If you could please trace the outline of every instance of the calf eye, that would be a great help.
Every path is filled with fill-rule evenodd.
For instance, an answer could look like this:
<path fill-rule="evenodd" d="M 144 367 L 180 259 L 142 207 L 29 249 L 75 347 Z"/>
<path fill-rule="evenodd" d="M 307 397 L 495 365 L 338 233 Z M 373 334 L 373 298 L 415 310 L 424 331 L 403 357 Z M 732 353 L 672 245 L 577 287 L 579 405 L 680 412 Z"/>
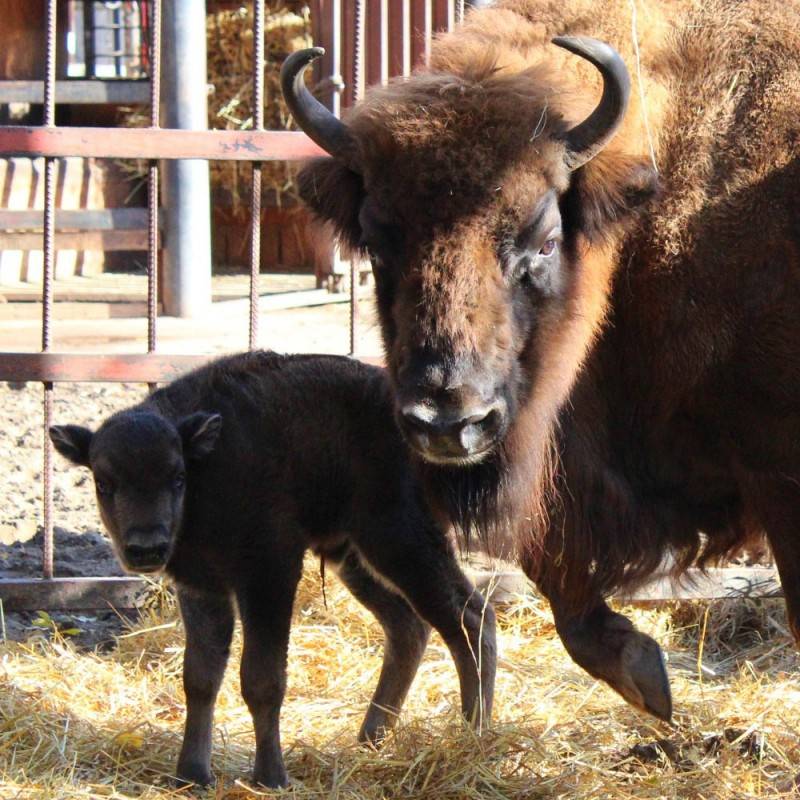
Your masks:
<path fill-rule="evenodd" d="M 557 246 L 557 241 L 554 239 L 547 239 L 543 244 L 539 251 L 539 255 L 545 256 L 546 257 L 551 255 L 555 250 Z"/>
<path fill-rule="evenodd" d="M 113 488 L 110 483 L 102 480 L 96 480 L 95 483 L 97 493 L 103 496 L 110 496 L 113 492 Z"/>
<path fill-rule="evenodd" d="M 178 491 L 184 488 L 185 484 L 185 473 L 178 473 L 173 480 L 173 486 L 174 490 Z"/>

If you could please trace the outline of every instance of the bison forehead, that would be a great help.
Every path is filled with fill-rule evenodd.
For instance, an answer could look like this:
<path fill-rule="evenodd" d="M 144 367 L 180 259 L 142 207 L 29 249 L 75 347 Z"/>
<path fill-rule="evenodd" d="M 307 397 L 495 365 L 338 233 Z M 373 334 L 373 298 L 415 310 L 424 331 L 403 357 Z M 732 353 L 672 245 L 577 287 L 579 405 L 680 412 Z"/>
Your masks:
<path fill-rule="evenodd" d="M 491 72 L 473 79 L 461 79 L 448 75 L 417 76 L 413 82 L 392 84 L 376 89 L 354 111 L 348 124 L 356 139 L 367 191 L 394 207 L 410 206 L 426 210 L 436 218 L 456 218 L 493 199 L 509 176 L 521 168 L 534 169 L 552 185 L 563 182 L 563 146 L 558 137 L 566 128 L 556 92 L 532 74 L 541 71 L 536 69 L 513 75 Z"/>

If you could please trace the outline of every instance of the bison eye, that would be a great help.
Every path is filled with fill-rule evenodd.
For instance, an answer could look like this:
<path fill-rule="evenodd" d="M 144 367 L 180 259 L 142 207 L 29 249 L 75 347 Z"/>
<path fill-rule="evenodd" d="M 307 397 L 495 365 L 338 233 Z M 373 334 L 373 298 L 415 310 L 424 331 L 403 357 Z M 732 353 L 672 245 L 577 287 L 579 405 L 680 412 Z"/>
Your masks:
<path fill-rule="evenodd" d="M 547 239 L 543 244 L 539 251 L 539 255 L 547 257 L 551 255 L 555 251 L 557 247 L 557 243 L 556 239 Z"/>
<path fill-rule="evenodd" d="M 96 480 L 95 483 L 97 493 L 103 496 L 110 496 L 113 492 L 113 488 L 111 484 L 105 481 L 101 480 Z"/>
<path fill-rule="evenodd" d="M 186 478 L 185 473 L 179 473 L 174 477 L 173 482 L 173 488 L 175 491 L 179 491 L 183 489 L 185 485 Z"/>

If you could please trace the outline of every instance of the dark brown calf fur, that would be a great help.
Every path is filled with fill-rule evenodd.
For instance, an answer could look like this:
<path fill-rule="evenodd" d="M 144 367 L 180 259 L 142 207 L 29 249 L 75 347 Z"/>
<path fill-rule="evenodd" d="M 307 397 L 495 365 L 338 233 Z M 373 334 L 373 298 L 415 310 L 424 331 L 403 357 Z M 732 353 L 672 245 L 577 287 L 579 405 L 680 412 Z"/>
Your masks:
<path fill-rule="evenodd" d="M 75 463 L 92 468 L 100 511 L 122 563 L 133 570 L 154 571 L 162 567 L 176 581 L 186 633 L 184 680 L 187 703 L 185 734 L 177 770 L 178 779 L 204 784 L 211 781 L 210 761 L 213 706 L 227 659 L 237 605 L 243 623 L 242 692 L 254 719 L 256 738 L 254 781 L 272 787 L 287 783 L 279 739 L 279 714 L 284 695 L 286 657 L 293 600 L 306 549 L 311 548 L 325 558 L 356 598 L 377 617 L 386 634 L 383 668 L 358 738 L 377 744 L 393 725 L 425 649 L 430 625 L 440 632 L 454 659 L 460 680 L 462 711 L 479 726 L 491 713 L 495 665 L 494 613 L 459 569 L 450 543 L 425 510 L 392 416 L 391 396 L 384 371 L 338 356 L 288 356 L 258 352 L 220 359 L 153 393 L 145 402 L 110 417 L 96 432 L 70 425 L 50 429 L 56 449 Z"/>
<path fill-rule="evenodd" d="M 677 571 L 726 556 L 754 531 L 765 529 L 782 576 L 792 628 L 800 634 L 800 227 L 800 1 L 620 0 L 498 0 L 434 42 L 428 64 L 408 79 L 371 89 L 339 127 L 317 114 L 304 119 L 335 157 L 307 165 L 299 180 L 306 202 L 350 245 L 373 258 L 378 308 L 400 424 L 420 459 L 420 471 L 434 508 L 465 528 L 509 536 L 517 557 L 552 602 L 558 631 L 575 660 L 635 704 L 665 718 L 671 713 L 669 688 L 656 644 L 609 610 L 603 598 L 616 589 L 634 587 L 670 557 Z M 610 145 L 577 166 L 566 142 L 599 101 L 599 72 L 587 59 L 603 47 L 587 42 L 567 53 L 552 41 L 563 35 L 592 37 L 613 44 L 634 74 L 630 105 Z"/>

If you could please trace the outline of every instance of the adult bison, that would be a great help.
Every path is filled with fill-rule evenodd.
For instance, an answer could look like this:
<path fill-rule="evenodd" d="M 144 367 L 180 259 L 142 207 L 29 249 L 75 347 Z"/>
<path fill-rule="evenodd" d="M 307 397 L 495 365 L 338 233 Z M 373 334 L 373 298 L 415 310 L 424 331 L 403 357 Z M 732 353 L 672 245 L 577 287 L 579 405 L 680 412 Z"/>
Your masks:
<path fill-rule="evenodd" d="M 507 529 L 522 565 L 550 599 L 559 633 L 574 660 L 639 707 L 669 718 L 671 698 L 658 646 L 606 606 L 604 596 L 644 579 L 670 554 L 679 570 L 726 555 L 756 529 L 766 530 L 782 576 L 793 630 L 800 634 L 800 179 L 800 3 L 636 0 L 641 60 L 633 53 L 631 4 L 570 1 L 509 0 L 470 14 L 461 28 L 435 41 L 428 66 L 407 79 L 372 89 L 342 124 L 307 93 L 300 76 L 316 51 L 295 54 L 285 68 L 284 87 L 299 125 L 334 157 L 311 163 L 301 175 L 302 196 L 346 244 L 372 257 L 382 331 L 396 398 L 396 415 L 419 464 L 435 508 L 463 528 L 486 531 L 499 542 Z M 625 61 L 636 64 L 640 80 L 626 115 L 630 91 Z"/>

